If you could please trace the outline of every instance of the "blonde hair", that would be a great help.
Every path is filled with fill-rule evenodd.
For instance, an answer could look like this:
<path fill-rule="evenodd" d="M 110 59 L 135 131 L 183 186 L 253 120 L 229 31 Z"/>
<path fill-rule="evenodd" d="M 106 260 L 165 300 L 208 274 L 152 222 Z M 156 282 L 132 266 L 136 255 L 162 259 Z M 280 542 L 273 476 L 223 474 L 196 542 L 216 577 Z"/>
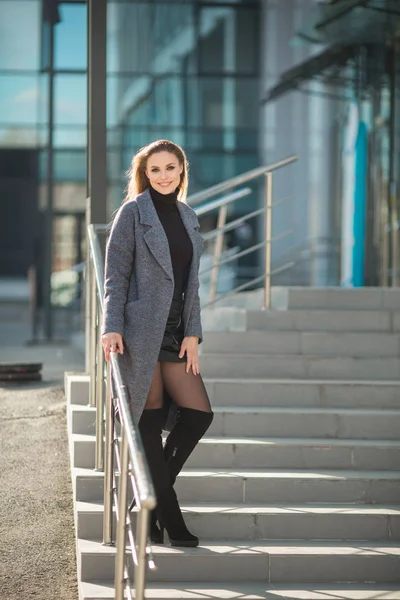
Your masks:
<path fill-rule="evenodd" d="M 166 151 L 175 155 L 183 169 L 180 175 L 180 182 L 178 188 L 178 199 L 185 202 L 188 184 L 188 162 L 185 154 L 182 148 L 173 142 L 166 140 L 157 140 L 139 149 L 134 156 L 130 167 L 127 172 L 128 180 L 124 202 L 133 198 L 138 194 L 142 192 L 149 187 L 149 181 L 145 172 L 147 165 L 148 158 L 155 153 Z"/>

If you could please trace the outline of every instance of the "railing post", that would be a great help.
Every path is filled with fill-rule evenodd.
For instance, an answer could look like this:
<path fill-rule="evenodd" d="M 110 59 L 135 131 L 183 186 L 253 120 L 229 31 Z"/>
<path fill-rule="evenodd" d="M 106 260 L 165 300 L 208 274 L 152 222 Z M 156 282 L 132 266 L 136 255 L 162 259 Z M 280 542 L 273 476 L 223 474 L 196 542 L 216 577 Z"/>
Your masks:
<path fill-rule="evenodd" d="M 95 468 L 98 471 L 103 471 L 104 467 L 104 441 L 103 437 L 104 433 L 104 364 L 105 362 L 103 350 L 101 342 L 101 312 L 99 308 L 97 311 L 97 322 L 96 337 L 97 343 L 96 352 L 97 356 L 96 367 L 96 445 Z"/>
<path fill-rule="evenodd" d="M 120 450 L 121 462 L 119 478 L 118 493 L 118 515 L 116 531 L 116 544 L 115 573 L 115 600 L 123 600 L 124 596 L 125 579 L 124 575 L 125 567 L 126 528 L 127 502 L 128 472 L 128 445 L 124 427 L 122 426 Z"/>
<path fill-rule="evenodd" d="M 90 255 L 90 248 L 88 240 L 87 242 L 87 246 L 85 268 L 85 372 L 90 375 L 91 365 L 91 325 L 90 321 L 91 315 L 91 288 L 93 284 L 94 275 Z"/>
<path fill-rule="evenodd" d="M 228 206 L 225 204 L 220 208 L 219 213 L 217 225 L 218 233 L 215 240 L 213 258 L 213 268 L 211 274 L 210 285 L 209 298 L 209 302 L 211 302 L 215 299 L 217 290 L 217 286 L 219 270 L 219 264 L 223 248 L 224 233 L 223 228 L 225 226 Z"/>
<path fill-rule="evenodd" d="M 135 567 L 135 574 L 134 578 L 135 582 L 135 600 L 144 600 L 145 589 L 146 563 L 147 558 L 146 556 L 148 531 L 149 511 L 145 508 L 142 507 L 137 516 L 137 536 L 138 540 L 137 551 L 137 563 Z"/>
<path fill-rule="evenodd" d="M 90 406 L 96 406 L 96 344 L 97 322 L 97 300 L 96 283 L 93 270 L 90 285 L 91 286 L 90 293 L 91 298 L 90 303 L 90 370 L 89 372 L 90 376 Z"/>
<path fill-rule="evenodd" d="M 111 370 L 109 362 L 107 368 L 106 408 L 105 419 L 105 448 L 104 471 L 104 502 L 103 525 L 103 545 L 113 545 L 113 482 L 114 460 L 114 446 L 113 442 L 114 434 L 114 415 L 113 402 L 111 388 Z"/>
<path fill-rule="evenodd" d="M 271 299 L 271 240 L 272 218 L 272 173 L 267 171 L 266 176 L 265 211 L 265 269 L 264 292 L 264 309 L 270 309 Z"/>

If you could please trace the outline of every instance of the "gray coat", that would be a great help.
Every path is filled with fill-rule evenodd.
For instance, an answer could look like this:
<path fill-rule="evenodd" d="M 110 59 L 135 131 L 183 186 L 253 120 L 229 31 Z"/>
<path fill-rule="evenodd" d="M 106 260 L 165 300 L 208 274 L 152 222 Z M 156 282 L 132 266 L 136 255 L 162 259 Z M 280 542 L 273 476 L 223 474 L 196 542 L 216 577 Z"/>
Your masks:
<path fill-rule="evenodd" d="M 149 190 L 145 190 L 134 199 L 123 204 L 114 219 L 106 251 L 105 288 L 105 307 L 102 332 L 118 332 L 124 337 L 124 354 L 119 356 L 121 373 L 128 392 L 134 417 L 138 422 L 146 402 L 163 337 L 174 291 L 174 280 L 168 241 L 152 201 Z M 178 201 L 179 212 L 193 246 L 193 254 L 183 308 L 184 335 L 202 337 L 200 310 L 198 272 L 203 243 L 196 214 L 188 205 Z"/>

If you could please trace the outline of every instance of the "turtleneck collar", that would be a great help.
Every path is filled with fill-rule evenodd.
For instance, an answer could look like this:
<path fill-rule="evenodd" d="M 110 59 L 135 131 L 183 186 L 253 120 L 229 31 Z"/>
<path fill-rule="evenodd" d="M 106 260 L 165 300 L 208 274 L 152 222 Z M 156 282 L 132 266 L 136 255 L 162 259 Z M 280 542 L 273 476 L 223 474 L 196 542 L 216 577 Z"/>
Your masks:
<path fill-rule="evenodd" d="M 178 192 L 176 191 L 172 193 L 167 194 L 163 194 L 154 189 L 151 185 L 149 191 L 154 204 L 157 211 L 169 211 L 175 209 L 177 200 Z"/>

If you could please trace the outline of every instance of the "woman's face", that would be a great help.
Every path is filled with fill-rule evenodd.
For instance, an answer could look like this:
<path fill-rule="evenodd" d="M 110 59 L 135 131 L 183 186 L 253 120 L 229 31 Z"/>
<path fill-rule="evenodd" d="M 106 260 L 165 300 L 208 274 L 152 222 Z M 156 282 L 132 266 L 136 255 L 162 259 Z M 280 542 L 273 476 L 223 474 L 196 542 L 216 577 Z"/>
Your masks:
<path fill-rule="evenodd" d="M 149 180 L 152 187 L 157 191 L 163 194 L 169 194 L 174 192 L 180 183 L 180 176 L 183 170 L 183 165 L 180 164 L 175 154 L 165 151 L 154 153 L 148 158 L 145 172 Z"/>

